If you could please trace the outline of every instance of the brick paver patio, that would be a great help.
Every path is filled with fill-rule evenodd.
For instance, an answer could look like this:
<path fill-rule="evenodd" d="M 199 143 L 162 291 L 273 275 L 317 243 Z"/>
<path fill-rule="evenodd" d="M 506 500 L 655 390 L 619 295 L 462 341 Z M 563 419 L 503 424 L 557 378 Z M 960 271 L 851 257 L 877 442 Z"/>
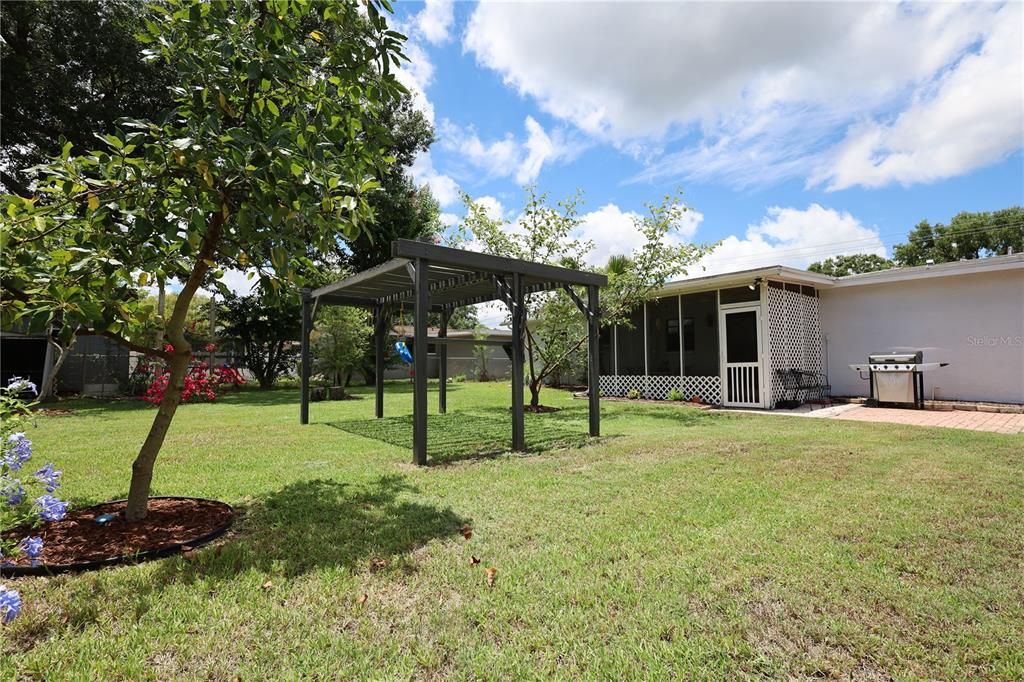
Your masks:
<path fill-rule="evenodd" d="M 881 422 L 927 426 L 932 426 L 1004 433 L 1024 433 L 1024 414 L 1000 413 L 961 410 L 945 411 L 881 408 L 873 408 L 858 406 L 852 409 L 848 409 L 828 415 L 829 418 L 874 422 Z"/>

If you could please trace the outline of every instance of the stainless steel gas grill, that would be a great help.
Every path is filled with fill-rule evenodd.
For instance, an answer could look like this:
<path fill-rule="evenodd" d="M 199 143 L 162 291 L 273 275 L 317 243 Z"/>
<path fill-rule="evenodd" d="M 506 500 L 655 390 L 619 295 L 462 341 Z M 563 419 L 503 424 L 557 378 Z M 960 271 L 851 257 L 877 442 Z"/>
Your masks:
<path fill-rule="evenodd" d="M 918 409 L 924 409 L 924 384 L 923 373 L 947 366 L 950 363 L 934 362 L 924 363 L 922 351 L 869 354 L 867 364 L 850 364 L 850 368 L 860 373 L 861 377 L 870 381 L 870 405 L 887 404 L 911 404 Z"/>

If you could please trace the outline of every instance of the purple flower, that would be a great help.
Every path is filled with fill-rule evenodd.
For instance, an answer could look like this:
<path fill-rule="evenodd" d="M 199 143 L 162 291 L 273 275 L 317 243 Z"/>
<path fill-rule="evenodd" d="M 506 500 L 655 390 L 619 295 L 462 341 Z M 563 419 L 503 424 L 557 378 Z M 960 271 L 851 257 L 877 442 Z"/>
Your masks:
<path fill-rule="evenodd" d="M 34 473 L 34 477 L 41 483 L 45 485 L 47 492 L 52 492 L 60 487 L 60 481 L 62 473 L 60 470 L 55 470 L 52 463 L 47 463 L 45 466 Z"/>
<path fill-rule="evenodd" d="M 25 555 L 32 559 L 35 559 L 39 557 L 43 548 L 43 541 L 39 536 L 25 537 L 19 544 L 18 547 Z"/>
<path fill-rule="evenodd" d="M 0 622 L 6 623 L 12 621 L 19 615 L 22 605 L 20 595 L 17 591 L 8 589 L 4 585 L 0 584 Z"/>
<path fill-rule="evenodd" d="M 38 390 L 36 385 L 29 380 L 18 376 L 14 376 L 9 380 L 7 389 L 11 392 L 20 393 L 29 390 L 34 395 L 38 395 Z"/>
<path fill-rule="evenodd" d="M 32 444 L 24 432 L 11 434 L 8 438 L 9 447 L 5 451 L 3 457 L 3 462 L 8 466 L 11 471 L 18 471 L 22 466 L 32 455 Z"/>
<path fill-rule="evenodd" d="M 45 521 L 58 521 L 64 518 L 67 507 L 66 503 L 51 495 L 47 494 L 40 497 L 35 500 L 35 504 L 39 510 L 39 517 Z"/>
<path fill-rule="evenodd" d="M 19 504 L 24 500 L 25 490 L 18 480 L 9 478 L 0 479 L 0 496 L 6 498 L 7 505 L 14 506 Z"/>

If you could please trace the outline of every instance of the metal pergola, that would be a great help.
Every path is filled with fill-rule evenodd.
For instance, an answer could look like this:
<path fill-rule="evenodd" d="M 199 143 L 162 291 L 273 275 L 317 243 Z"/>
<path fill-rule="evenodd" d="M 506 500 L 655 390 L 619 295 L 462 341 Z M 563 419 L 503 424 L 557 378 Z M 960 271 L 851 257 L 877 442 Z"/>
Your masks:
<path fill-rule="evenodd" d="M 509 306 L 512 324 L 512 450 L 525 451 L 523 390 L 524 370 L 525 297 L 532 293 L 564 289 L 588 319 L 589 434 L 598 437 L 600 428 L 598 377 L 599 288 L 608 284 L 605 275 L 445 247 L 426 242 L 402 239 L 392 242 L 392 260 L 340 281 L 303 294 L 300 422 L 308 425 L 310 396 L 309 383 L 311 369 L 310 336 L 313 318 L 318 305 L 354 306 L 372 310 L 376 364 L 376 418 L 383 418 L 385 344 L 392 312 L 409 305 L 413 311 L 415 333 L 413 350 L 414 390 L 413 462 L 422 465 L 427 462 L 427 313 L 440 312 L 441 323 L 435 343 L 439 354 L 439 413 L 446 414 L 447 362 L 447 324 L 453 310 L 461 306 L 498 300 Z M 585 287 L 585 301 L 572 287 Z"/>

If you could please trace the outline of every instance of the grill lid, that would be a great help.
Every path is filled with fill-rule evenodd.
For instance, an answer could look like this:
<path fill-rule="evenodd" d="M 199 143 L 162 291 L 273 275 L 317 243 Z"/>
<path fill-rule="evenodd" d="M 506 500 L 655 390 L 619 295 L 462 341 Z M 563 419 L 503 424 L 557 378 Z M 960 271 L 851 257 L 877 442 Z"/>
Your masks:
<path fill-rule="evenodd" d="M 868 355 L 868 362 L 872 364 L 892 364 L 899 363 L 918 364 L 923 361 L 923 351 L 915 351 L 913 352 L 900 352 L 878 353 Z"/>

